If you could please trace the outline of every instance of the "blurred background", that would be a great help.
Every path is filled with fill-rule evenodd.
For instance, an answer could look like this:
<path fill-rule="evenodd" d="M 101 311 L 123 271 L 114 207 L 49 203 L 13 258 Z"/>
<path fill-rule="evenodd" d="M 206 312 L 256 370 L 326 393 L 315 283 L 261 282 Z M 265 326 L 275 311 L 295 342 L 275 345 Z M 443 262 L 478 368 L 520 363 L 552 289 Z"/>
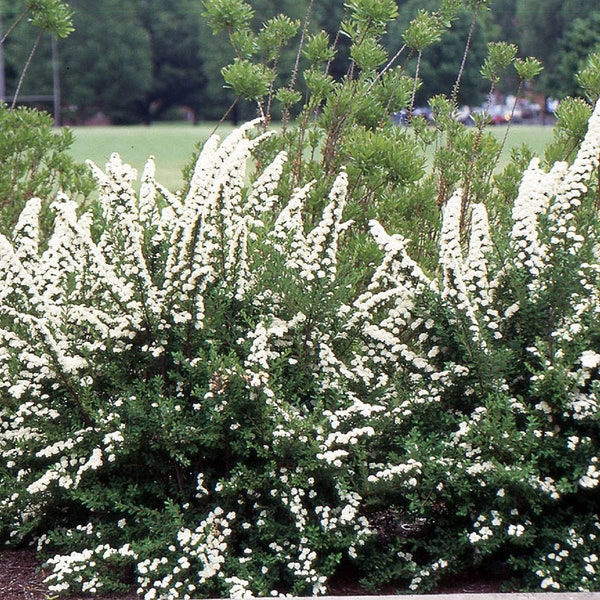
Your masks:
<path fill-rule="evenodd" d="M 220 118 L 234 99 L 231 91 L 225 87 L 219 70 L 231 60 L 231 48 L 225 34 L 213 36 L 203 16 L 202 0 L 69 0 L 76 32 L 64 39 L 43 38 L 28 71 L 19 95 L 19 103 L 43 108 L 54 114 L 57 124 L 149 124 L 156 121 L 188 121 L 194 123 Z M 514 117 L 527 121 L 545 119 L 557 98 L 579 94 L 574 75 L 591 51 L 600 50 L 600 0 L 490 0 L 472 35 L 472 44 L 458 100 L 467 113 L 488 100 L 483 96 L 488 85 L 479 74 L 488 41 L 503 40 L 517 44 L 521 56 L 533 55 L 544 63 L 543 75 L 524 93 Z M 451 92 L 472 19 L 467 12 L 439 42 L 425 51 L 421 71 L 423 82 L 416 104 L 424 107 L 431 95 Z M 0 57 L 0 97 L 10 102 L 35 39 L 36 29 L 19 25 L 4 45 Z M 436 10 L 440 0 L 398 0 L 399 17 L 384 41 L 391 55 L 402 46 L 402 33 L 419 9 Z M 257 25 L 280 12 L 303 21 L 309 0 L 252 0 Z M 311 30 L 327 30 L 333 39 L 344 13 L 344 0 L 317 0 L 312 11 Z M 507 73 L 491 103 L 502 121 L 505 107 L 512 99 L 505 98 L 518 87 Z M 8 27 L 23 8 L 18 0 L 0 0 L 0 27 Z M 298 45 L 291 44 L 281 57 L 282 77 L 291 74 Z M 255 106 L 241 101 L 230 116 L 234 123 L 255 116 Z M 342 60 L 332 66 L 332 73 L 340 76 L 345 69 Z"/>

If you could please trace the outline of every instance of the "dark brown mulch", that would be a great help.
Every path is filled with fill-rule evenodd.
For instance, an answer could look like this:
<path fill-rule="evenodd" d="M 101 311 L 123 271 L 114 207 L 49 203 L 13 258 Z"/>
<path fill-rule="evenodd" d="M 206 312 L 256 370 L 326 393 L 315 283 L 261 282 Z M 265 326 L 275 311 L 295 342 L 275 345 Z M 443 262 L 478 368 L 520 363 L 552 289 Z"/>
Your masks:
<path fill-rule="evenodd" d="M 56 595 L 49 592 L 43 581 L 45 576 L 40 563 L 32 550 L 0 550 L 0 600 L 46 600 Z M 476 576 L 450 579 L 435 593 L 494 593 L 501 591 L 502 581 L 492 579 L 481 579 Z M 334 582 L 330 595 L 340 596 L 349 595 L 373 595 L 373 593 L 360 588 L 349 573 Z M 129 594 L 101 596 L 101 600 L 140 600 L 133 589 Z M 391 586 L 387 586 L 377 594 L 395 595 L 405 591 Z M 68 596 L 66 600 L 89 600 L 89 597 L 77 596 Z"/>
<path fill-rule="evenodd" d="M 3 600 L 35 600 L 47 598 L 47 591 L 43 583 L 44 575 L 39 570 L 39 564 L 32 552 L 24 550 L 0 552 L 0 584 L 1 596 Z"/>
<path fill-rule="evenodd" d="M 43 582 L 45 574 L 41 568 L 41 564 L 33 550 L 0 550 L 0 600 L 46 600 L 57 596 L 47 589 Z M 102 600 L 140 600 L 133 590 L 132 593 L 123 595 L 111 595 L 103 596 Z M 85 597 L 77 596 L 69 596 L 67 600 L 81 600 Z"/>

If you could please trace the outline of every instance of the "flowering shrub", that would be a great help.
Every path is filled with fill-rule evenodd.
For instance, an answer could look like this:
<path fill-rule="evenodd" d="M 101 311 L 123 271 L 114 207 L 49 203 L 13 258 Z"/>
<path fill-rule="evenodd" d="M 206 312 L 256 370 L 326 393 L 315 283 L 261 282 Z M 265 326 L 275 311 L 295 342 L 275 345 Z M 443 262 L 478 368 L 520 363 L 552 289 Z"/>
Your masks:
<path fill-rule="evenodd" d="M 283 198 L 278 193 L 286 157 L 283 152 L 258 173 L 246 172 L 253 152 L 266 136 L 252 137 L 252 122 L 220 143 L 212 137 L 202 150 L 185 196 L 171 193 L 155 181 L 151 159 L 143 172 L 139 195 L 133 189 L 135 173 L 114 155 L 103 171 L 93 166 L 100 189 L 100 210 L 79 214 L 76 204 L 62 195 L 55 203 L 55 230 L 46 244 L 39 241 L 37 199 L 29 200 L 10 238 L 0 236 L 0 452 L 0 535 L 8 543 L 34 542 L 47 557 L 50 591 L 100 593 L 134 584 L 145 599 L 324 593 L 331 577 L 350 562 L 363 571 L 365 585 L 400 579 L 416 591 L 433 587 L 440 577 L 472 568 L 497 568 L 523 588 L 597 589 L 598 531 L 598 329 L 597 167 L 600 150 L 600 111 L 597 107 L 576 160 L 543 171 L 535 160 L 524 175 L 508 231 L 492 227 L 484 205 L 470 206 L 470 232 L 461 231 L 463 207 L 460 189 L 446 202 L 440 239 L 439 272 L 428 273 L 407 254 L 407 240 L 372 221 L 371 230 L 383 257 L 372 272 L 339 261 L 342 236 L 352 224 L 344 221 L 347 175 L 340 171 L 315 223 L 304 222 L 310 184 Z"/>
<path fill-rule="evenodd" d="M 135 579 L 146 598 L 225 594 L 322 591 L 344 548 L 361 544 L 370 533 L 366 518 L 358 515 L 360 499 L 353 490 L 347 461 L 342 464 L 328 440 L 333 431 L 325 411 L 355 406 L 339 377 L 338 334 L 342 321 L 336 310 L 353 287 L 335 263 L 347 183 L 344 172 L 337 178 L 320 222 L 306 234 L 301 211 L 310 186 L 297 190 L 285 205 L 275 193 L 285 156 L 281 155 L 246 189 L 246 164 L 257 141 L 246 136 L 252 125 L 238 131 L 219 146 L 215 137 L 203 149 L 185 199 L 170 193 L 154 181 L 152 160 L 143 173 L 139 198 L 132 189 L 134 172 L 113 155 L 105 173 L 93 167 L 100 186 L 101 215 L 77 214 L 76 204 L 63 196 L 55 203 L 55 230 L 44 248 L 38 240 L 39 200 L 29 201 L 10 239 L 1 236 L 2 408 L 0 415 L 0 447 L 5 458 L 1 481 L 2 534 L 14 543 L 38 537 L 40 551 L 61 550 L 48 561 L 50 590 L 98 592 L 119 588 Z M 354 443 L 375 432 L 369 427 L 354 434 Z"/>
<path fill-rule="evenodd" d="M 574 163 L 557 163 L 546 173 L 534 159 L 525 173 L 512 211 L 513 225 L 506 234 L 491 229 L 484 205 L 472 206 L 470 233 L 460 231 L 462 195 L 458 190 L 446 203 L 440 240 L 440 272 L 433 279 L 426 276 L 406 253 L 406 241 L 373 223 L 373 232 L 386 255 L 368 291 L 356 302 L 367 338 L 356 359 L 371 374 L 368 380 L 375 389 L 383 371 L 394 369 L 395 391 L 387 383 L 381 387 L 382 397 L 395 399 L 387 410 L 395 419 L 386 437 L 388 457 L 368 479 L 388 497 L 399 525 L 410 523 L 413 533 L 389 541 L 401 560 L 381 563 L 403 575 L 412 570 L 411 590 L 433 585 L 444 572 L 460 572 L 473 566 L 502 576 L 505 581 L 513 574 L 521 587 L 580 590 L 599 589 L 595 563 L 600 546 L 597 494 L 598 442 L 598 367 L 600 363 L 597 332 L 599 269 L 598 256 L 597 177 L 600 148 L 600 109 L 597 105 Z M 390 496 L 390 483 L 403 490 Z"/>

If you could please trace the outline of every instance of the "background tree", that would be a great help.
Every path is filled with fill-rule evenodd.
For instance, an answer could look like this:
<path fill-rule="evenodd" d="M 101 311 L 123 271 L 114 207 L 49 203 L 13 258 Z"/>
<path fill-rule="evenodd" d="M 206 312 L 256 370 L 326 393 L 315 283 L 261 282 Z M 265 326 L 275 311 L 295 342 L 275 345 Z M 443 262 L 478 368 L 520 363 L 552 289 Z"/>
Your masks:
<path fill-rule="evenodd" d="M 581 88 L 577 80 L 577 74 L 585 65 L 587 59 L 590 54 L 600 49 L 600 10 L 588 14 L 583 18 L 577 18 L 567 27 L 560 40 L 559 61 L 555 70 L 556 75 L 551 84 L 558 97 L 582 95 Z"/>
<path fill-rule="evenodd" d="M 451 94 L 458 75 L 459 68 L 465 51 L 473 18 L 471 11 L 463 10 L 442 39 L 424 50 L 420 66 L 421 85 L 417 93 L 416 104 L 426 104 L 428 99 L 438 94 Z M 467 57 L 458 92 L 457 100 L 459 104 L 475 105 L 483 100 L 486 84 L 482 79 L 479 71 L 486 54 L 486 44 L 489 38 L 485 23 L 480 13 L 470 38 Z M 400 16 L 395 24 L 389 44 L 392 55 L 400 46 L 402 39 L 396 32 L 404 31 L 420 6 L 429 10 L 434 10 L 439 2 L 415 2 L 404 3 L 400 11 Z"/>
<path fill-rule="evenodd" d="M 147 123 L 166 116 L 173 107 L 184 105 L 190 109 L 194 116 L 202 114 L 205 103 L 206 76 L 203 69 L 204 58 L 210 53 L 210 48 L 203 48 L 201 26 L 201 4 L 196 0 L 138 0 L 138 19 L 147 35 L 150 45 L 152 71 L 151 84 L 139 106 L 141 118 Z"/>
<path fill-rule="evenodd" d="M 496 28 L 495 35 L 499 39 L 508 40 L 516 42 L 515 35 L 517 28 L 517 20 L 516 16 L 517 4 L 517 0 L 492 0 L 490 7 L 490 12 L 492 24 Z"/>
<path fill-rule="evenodd" d="M 136 0 L 132 2 L 71 0 L 76 30 L 72 37 L 59 43 L 63 105 L 74 109 L 72 117 L 81 121 L 100 110 L 117 122 L 147 122 L 172 116 L 174 107 L 190 107 L 198 119 L 209 120 L 219 119 L 236 97 L 222 78 L 221 69 L 232 61 L 234 55 L 226 34 L 214 36 L 202 14 L 205 9 L 203 0 Z M 586 53 L 595 47 L 600 0 L 462 0 L 466 9 L 479 6 L 476 26 L 472 33 L 469 54 L 461 80 L 459 103 L 472 105 L 480 102 L 485 88 L 479 73 L 487 42 L 501 39 L 517 45 L 521 56 L 534 55 L 544 63 L 544 73 L 535 85 L 535 91 L 559 97 L 579 92 L 571 77 Z M 251 29 L 257 30 L 278 12 L 300 22 L 297 37 L 284 47 L 278 59 L 276 86 L 288 84 L 295 65 L 299 40 L 307 10 L 311 6 L 307 32 L 311 35 L 323 29 L 336 49 L 335 58 L 326 68 L 335 80 L 341 80 L 348 66 L 349 37 L 340 31 L 340 22 L 347 18 L 349 5 L 341 0 L 331 3 L 302 0 L 283 0 L 276 5 L 268 0 L 253 0 Z M 420 67 L 423 83 L 416 101 L 422 103 L 435 94 L 451 91 L 470 30 L 471 18 L 468 9 L 444 35 L 444 40 L 423 50 Z M 9 94 L 17 88 L 20 75 L 36 37 L 34 29 L 19 26 L 5 45 L 6 77 Z M 21 95 L 50 95 L 52 91 L 50 36 L 41 39 L 22 86 Z M 419 10 L 436 10 L 437 0 L 397 0 L 398 16 L 380 42 L 391 58 L 404 43 L 401 33 Z M 240 120 L 256 116 L 255 104 L 240 99 L 232 114 Z M 27 3 L 23 2 L 3 2 L 4 23 L 9 23 Z M 514 91 L 517 81 L 515 77 L 498 82 L 499 91 Z M 295 84 L 303 94 L 305 82 L 301 76 Z M 250 36 L 247 51 L 259 42 Z M 252 51 L 258 61 L 260 49 L 255 47 Z"/>
<path fill-rule="evenodd" d="M 562 58 L 561 53 L 563 49 L 563 36 L 575 20 L 580 19 L 588 20 L 593 13 L 600 9 L 600 0 L 520 0 L 516 5 L 516 19 L 517 29 L 516 42 L 524 54 L 530 54 L 535 56 L 543 62 L 545 68 L 540 80 L 540 88 L 551 94 L 560 94 L 561 90 L 557 84 L 557 72 Z"/>
<path fill-rule="evenodd" d="M 105 0 L 101 3 L 90 0 L 73 0 L 75 33 L 64 44 L 61 50 L 62 81 L 63 95 L 67 103 L 75 107 L 79 118 L 85 118 L 101 111 L 117 123 L 132 121 L 152 86 L 152 60 L 150 40 L 147 32 L 143 27 L 134 4 L 121 2 L 117 0 Z"/>

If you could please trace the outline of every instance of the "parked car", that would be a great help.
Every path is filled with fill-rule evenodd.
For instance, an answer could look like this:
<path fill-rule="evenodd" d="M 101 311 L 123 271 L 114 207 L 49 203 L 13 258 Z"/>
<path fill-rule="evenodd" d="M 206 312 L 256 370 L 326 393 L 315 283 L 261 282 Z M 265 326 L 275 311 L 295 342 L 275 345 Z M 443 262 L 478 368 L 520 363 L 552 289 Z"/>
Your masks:
<path fill-rule="evenodd" d="M 431 122 L 434 120 L 433 115 L 433 111 L 428 107 L 416 107 L 413 111 L 413 117 L 423 117 L 426 121 Z"/>
<path fill-rule="evenodd" d="M 474 125 L 473 112 L 471 107 L 467 105 L 463 105 L 455 115 L 455 119 L 459 122 L 466 125 Z"/>

